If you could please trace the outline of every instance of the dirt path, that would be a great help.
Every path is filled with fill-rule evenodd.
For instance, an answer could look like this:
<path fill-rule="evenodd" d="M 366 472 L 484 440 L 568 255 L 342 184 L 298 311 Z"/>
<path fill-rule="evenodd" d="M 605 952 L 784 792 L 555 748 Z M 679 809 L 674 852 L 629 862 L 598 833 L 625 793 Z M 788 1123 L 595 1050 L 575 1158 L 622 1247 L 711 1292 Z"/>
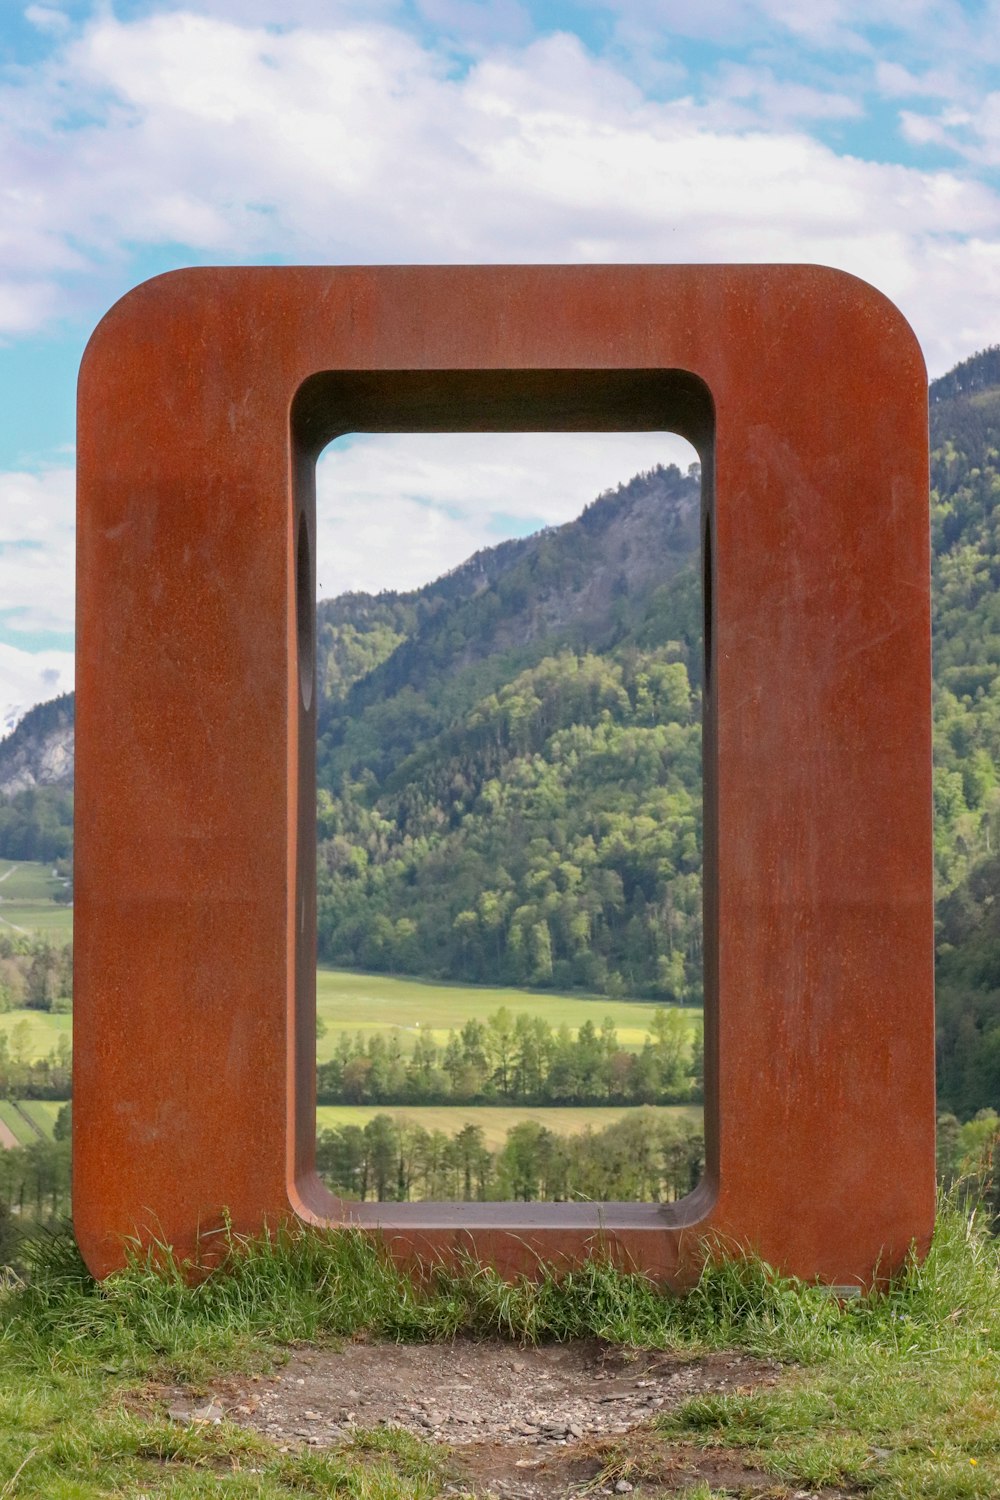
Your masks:
<path fill-rule="evenodd" d="M 0 1120 L 0 1149 L 18 1149 L 20 1144 L 16 1137 L 8 1125 Z"/>
<path fill-rule="evenodd" d="M 18 867 L 15 863 L 9 870 L 0 875 L 0 883 L 2 883 L 11 877 L 15 873 Z"/>
<path fill-rule="evenodd" d="M 338 1350 L 307 1348 L 293 1351 L 286 1367 L 277 1377 L 216 1381 L 207 1394 L 170 1386 L 147 1394 L 177 1422 L 196 1425 L 229 1419 L 265 1435 L 284 1452 L 300 1447 L 317 1451 L 349 1440 L 355 1430 L 398 1427 L 450 1449 L 451 1480 L 442 1493 L 495 1500 L 566 1500 L 570 1497 L 636 1494 L 634 1498 L 675 1495 L 701 1481 L 750 1500 L 799 1494 L 814 1500 L 844 1500 L 843 1492 L 826 1488 L 794 1492 L 757 1467 L 753 1453 L 673 1442 L 656 1430 L 655 1419 L 701 1393 L 759 1390 L 787 1376 L 781 1365 L 731 1351 L 698 1358 L 607 1345 L 595 1340 L 530 1348 L 460 1339 L 445 1345 L 348 1344 Z"/>

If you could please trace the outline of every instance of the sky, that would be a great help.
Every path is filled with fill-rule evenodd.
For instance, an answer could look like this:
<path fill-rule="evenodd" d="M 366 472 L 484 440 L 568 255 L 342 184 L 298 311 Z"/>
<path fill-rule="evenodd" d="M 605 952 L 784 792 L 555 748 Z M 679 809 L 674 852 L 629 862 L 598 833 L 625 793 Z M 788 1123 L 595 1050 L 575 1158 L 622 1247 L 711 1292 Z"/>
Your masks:
<path fill-rule="evenodd" d="M 74 393 L 80 354 L 100 315 L 131 286 L 166 269 L 195 264 L 542 262 L 821 262 L 866 278 L 894 300 L 917 330 L 932 377 L 1000 338 L 1000 0 L 363 0 L 52 0 L 0 2 L 0 732 L 28 707 L 72 686 Z M 601 490 L 658 461 L 687 464 L 694 456 L 679 439 L 657 434 L 353 437 L 319 460 L 319 583 L 324 598 L 348 588 L 412 588 L 457 564 L 478 547 L 570 518 Z"/>

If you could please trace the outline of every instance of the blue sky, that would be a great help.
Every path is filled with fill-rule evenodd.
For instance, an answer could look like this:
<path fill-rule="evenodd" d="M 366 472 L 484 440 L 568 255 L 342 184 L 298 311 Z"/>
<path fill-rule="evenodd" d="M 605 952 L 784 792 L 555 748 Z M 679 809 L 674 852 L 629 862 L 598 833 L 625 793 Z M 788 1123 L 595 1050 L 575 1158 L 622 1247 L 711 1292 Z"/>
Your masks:
<path fill-rule="evenodd" d="M 896 301 L 918 331 L 932 375 L 1000 337 L 1000 0 L 698 0 L 364 0 L 54 0 L 28 5 L 3 0 L 0 30 L 0 722 L 72 683 L 73 407 L 77 363 L 88 334 L 110 302 L 139 280 L 173 266 L 196 263 L 532 261 L 822 261 L 866 277 Z M 325 595 L 346 587 L 413 586 L 502 535 L 568 519 L 603 487 L 660 458 L 688 460 L 679 442 L 641 436 L 615 439 L 357 440 L 321 461 L 320 577 Z"/>

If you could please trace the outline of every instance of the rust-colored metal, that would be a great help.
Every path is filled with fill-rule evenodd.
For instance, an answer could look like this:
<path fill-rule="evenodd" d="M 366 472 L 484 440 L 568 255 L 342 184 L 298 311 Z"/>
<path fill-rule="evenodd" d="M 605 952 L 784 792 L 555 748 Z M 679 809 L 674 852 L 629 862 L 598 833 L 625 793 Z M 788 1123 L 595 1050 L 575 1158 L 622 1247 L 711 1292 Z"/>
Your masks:
<path fill-rule="evenodd" d="M 74 1200 L 78 1242 L 99 1276 L 122 1265 L 127 1237 L 165 1242 L 187 1257 L 228 1215 L 237 1232 L 285 1219 L 378 1225 L 400 1258 L 470 1251 L 512 1273 L 546 1261 L 577 1263 L 600 1241 L 613 1256 L 681 1285 L 716 1240 L 754 1248 L 782 1270 L 839 1284 L 864 1282 L 930 1241 L 934 1200 L 929 614 L 925 369 L 912 333 L 892 304 L 857 279 L 812 266 L 200 269 L 171 274 L 137 288 L 105 316 L 86 352 L 80 383 Z M 705 771 L 707 1174 L 680 1205 L 346 1204 L 333 1200 L 314 1173 L 313 470 L 318 449 L 345 430 L 672 429 L 690 436 L 705 463 L 708 594 Z"/>

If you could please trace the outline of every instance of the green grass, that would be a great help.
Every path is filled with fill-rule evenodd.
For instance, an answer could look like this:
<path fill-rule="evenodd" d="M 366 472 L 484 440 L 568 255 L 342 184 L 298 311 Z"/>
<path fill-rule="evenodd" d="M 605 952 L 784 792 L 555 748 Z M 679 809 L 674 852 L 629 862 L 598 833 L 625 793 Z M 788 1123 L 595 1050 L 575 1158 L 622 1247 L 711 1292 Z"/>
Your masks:
<path fill-rule="evenodd" d="M 52 866 L 43 863 L 0 860 L 0 897 L 5 905 L 7 901 L 22 902 L 52 901 L 55 893 L 62 887 L 62 881 L 52 876 Z"/>
<path fill-rule="evenodd" d="M 410 1106 L 320 1106 L 317 1110 L 317 1129 L 341 1128 L 346 1125 L 364 1125 L 377 1114 L 388 1114 L 394 1119 L 404 1119 L 429 1131 L 441 1131 L 450 1136 L 457 1134 L 466 1124 L 478 1125 L 483 1131 L 486 1146 L 492 1151 L 503 1145 L 508 1131 L 521 1121 L 528 1119 L 535 1120 L 561 1135 L 575 1134 L 588 1128 L 600 1130 L 631 1112 L 629 1107 L 582 1107 Z M 685 1116 L 699 1123 L 702 1115 L 701 1106 L 649 1106 L 644 1108 L 660 1115 Z"/>
<path fill-rule="evenodd" d="M 21 1100 L 20 1107 L 41 1130 L 44 1136 L 49 1139 L 53 1138 L 55 1121 L 59 1111 L 63 1106 L 62 1101 L 38 1100 Z"/>
<path fill-rule="evenodd" d="M 12 1050 L 21 1054 L 26 1061 L 34 1061 L 49 1054 L 56 1046 L 60 1035 L 71 1041 L 72 1033 L 72 1018 L 70 1014 L 45 1012 L 29 1009 L 0 1012 L 0 1034 L 6 1034 Z"/>
<path fill-rule="evenodd" d="M 67 942 L 72 936 L 73 912 L 71 907 L 54 903 L 53 897 L 62 887 L 62 882 L 52 876 L 52 867 L 42 863 L 2 860 L 0 864 L 0 932 L 12 929 L 22 933 L 36 934 Z"/>
<path fill-rule="evenodd" d="M 82 1500 L 113 1494 L 282 1497 L 343 1494 L 369 1500 L 439 1493 L 442 1457 L 398 1434 L 364 1435 L 326 1454 L 281 1454 L 264 1439 L 227 1425 L 198 1431 L 167 1424 L 149 1394 L 151 1382 L 187 1382 L 200 1389 L 212 1377 L 271 1368 L 291 1344 L 357 1337 L 416 1340 L 449 1339 L 460 1333 L 531 1341 L 596 1336 L 615 1342 L 691 1352 L 733 1347 L 786 1364 L 780 1382 L 757 1392 L 699 1396 L 661 1420 L 643 1450 L 675 1443 L 733 1447 L 774 1477 L 774 1497 L 827 1486 L 861 1492 L 873 1500 L 988 1500 L 1000 1493 L 1000 1256 L 996 1242 L 954 1205 L 945 1204 L 928 1261 L 911 1265 L 886 1289 L 842 1305 L 819 1288 L 788 1281 L 753 1259 L 713 1264 L 687 1297 L 665 1296 L 643 1278 L 594 1263 L 561 1279 L 549 1274 L 507 1285 L 491 1269 L 468 1264 L 463 1274 L 440 1273 L 417 1285 L 404 1278 L 374 1242 L 352 1232 L 293 1231 L 255 1242 L 231 1241 L 229 1263 L 196 1285 L 188 1285 L 169 1262 L 158 1272 L 140 1261 L 96 1288 L 80 1265 L 70 1240 L 56 1238 L 36 1251 L 27 1284 L 0 1295 L 0 1494 Z M 641 1453 L 633 1460 L 624 1439 L 614 1467 L 641 1484 Z"/>
<path fill-rule="evenodd" d="M 439 1043 L 472 1016 L 484 1018 L 504 1005 L 512 1012 L 542 1017 L 555 1026 L 565 1023 L 575 1031 L 587 1019 L 599 1026 L 608 1015 L 615 1023 L 621 1045 L 636 1050 L 643 1045 L 655 1006 L 646 1002 L 614 1001 L 600 997 L 444 984 L 320 968 L 317 974 L 317 1014 L 326 1029 L 316 1046 L 320 1062 L 333 1058 L 339 1034 L 387 1032 L 398 1028 L 412 1037 L 420 1026 L 431 1029 Z M 60 1033 L 72 1030 L 69 1015 L 20 1010 L 0 1014 L 0 1030 L 9 1034 L 20 1021 L 28 1021 L 29 1059 L 47 1054 Z M 694 1008 L 685 1011 L 693 1024 L 702 1014 Z M 73 914 L 53 907 L 58 916 Z"/>
<path fill-rule="evenodd" d="M 630 1107 L 515 1107 L 475 1106 L 320 1106 L 317 1110 L 317 1130 L 332 1129 L 350 1125 L 364 1126 L 377 1114 L 388 1114 L 394 1119 L 405 1119 L 430 1131 L 439 1130 L 450 1136 L 457 1134 L 467 1123 L 483 1128 L 485 1144 L 490 1151 L 502 1147 L 509 1129 L 525 1119 L 535 1120 L 559 1134 L 570 1135 L 590 1128 L 596 1131 L 606 1127 L 630 1112 Z M 51 1138 L 56 1118 L 65 1101 L 25 1101 L 18 1101 L 47 1137 Z M 9 1125 L 20 1142 L 27 1142 L 34 1138 L 30 1128 L 9 1102 L 0 1101 L 0 1119 Z M 678 1117 L 683 1116 L 700 1123 L 702 1111 L 699 1106 L 642 1106 L 648 1112 Z"/>
<path fill-rule="evenodd" d="M 450 984 L 321 968 L 317 972 L 317 1013 L 327 1030 L 319 1040 L 318 1053 L 321 1062 L 333 1057 L 340 1032 L 385 1032 L 397 1027 L 414 1034 L 418 1028 L 430 1029 L 438 1041 L 445 1041 L 449 1029 L 458 1029 L 470 1017 L 484 1018 L 504 1005 L 512 1012 L 541 1017 L 556 1027 L 564 1023 L 575 1031 L 587 1019 L 599 1027 L 606 1016 L 612 1017 L 622 1046 L 638 1049 L 645 1040 L 655 1006 L 648 1002 L 614 1001 L 605 997 Z M 691 1022 L 700 1017 L 700 1010 L 690 1009 Z"/>
<path fill-rule="evenodd" d="M 9 1100 L 0 1100 L 0 1122 L 6 1125 L 20 1145 L 28 1145 L 39 1138 L 37 1134 Z"/>
<path fill-rule="evenodd" d="M 49 939 L 59 945 L 72 941 L 73 927 L 73 911 L 71 907 L 56 905 L 52 903 L 15 903 L 5 902 L 0 907 L 0 931 L 15 932 L 20 935 L 39 936 Z"/>

